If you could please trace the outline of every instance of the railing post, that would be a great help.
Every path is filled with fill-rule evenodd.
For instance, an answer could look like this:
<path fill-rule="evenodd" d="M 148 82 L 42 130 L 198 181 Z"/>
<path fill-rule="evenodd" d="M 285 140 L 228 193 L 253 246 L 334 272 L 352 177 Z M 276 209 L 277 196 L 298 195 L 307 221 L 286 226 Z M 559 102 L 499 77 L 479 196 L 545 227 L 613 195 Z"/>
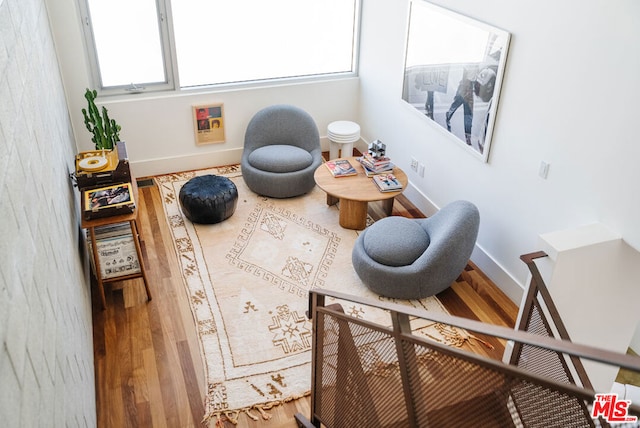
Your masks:
<path fill-rule="evenodd" d="M 418 374 L 418 368 L 417 359 L 414 346 L 410 343 L 405 344 L 402 338 L 402 334 L 411 334 L 411 329 L 409 317 L 407 314 L 391 311 L 394 340 L 398 357 L 399 367 L 402 383 L 409 425 L 413 427 L 418 426 L 415 404 L 417 402 L 424 402 L 421 398 L 421 389 L 418 384 L 413 389 L 410 382 L 411 374 Z"/>
<path fill-rule="evenodd" d="M 317 294 L 312 290 L 309 294 L 309 316 L 312 322 L 311 373 L 311 392 L 310 401 L 311 421 L 314 426 L 321 427 L 321 423 L 315 415 L 320 414 L 320 410 L 321 401 L 316 398 L 316 388 L 322 377 L 322 363 L 323 357 L 321 354 L 323 347 L 324 328 L 320 329 L 320 317 L 323 321 L 325 316 L 319 317 L 317 310 L 318 306 L 325 306 L 325 296 Z"/>

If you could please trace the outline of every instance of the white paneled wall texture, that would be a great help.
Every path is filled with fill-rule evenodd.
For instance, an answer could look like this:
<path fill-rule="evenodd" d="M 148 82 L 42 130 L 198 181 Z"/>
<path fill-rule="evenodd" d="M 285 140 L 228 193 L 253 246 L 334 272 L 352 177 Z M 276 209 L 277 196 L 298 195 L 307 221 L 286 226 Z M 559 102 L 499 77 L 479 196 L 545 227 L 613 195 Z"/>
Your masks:
<path fill-rule="evenodd" d="M 44 0 L 0 0 L 0 395 L 0 425 L 8 427 L 75 427 L 96 426 L 96 418 L 90 290 L 87 279 L 77 205 L 78 195 L 69 178 L 75 153 L 72 130 Z"/>

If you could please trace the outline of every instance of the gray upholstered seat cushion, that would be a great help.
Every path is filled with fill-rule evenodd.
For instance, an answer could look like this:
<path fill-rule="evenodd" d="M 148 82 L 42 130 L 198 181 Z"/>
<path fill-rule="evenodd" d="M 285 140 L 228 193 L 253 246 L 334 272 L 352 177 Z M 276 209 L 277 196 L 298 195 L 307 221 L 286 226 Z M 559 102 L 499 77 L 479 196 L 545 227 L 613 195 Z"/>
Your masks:
<path fill-rule="evenodd" d="M 301 170 L 306 168 L 312 164 L 313 160 L 312 155 L 307 151 L 298 147 L 289 145 L 269 145 L 258 148 L 251 153 L 248 158 L 250 165 L 263 171 L 279 173 L 283 173 Z"/>
<path fill-rule="evenodd" d="M 385 218 L 377 222 L 370 226 L 363 240 L 364 248 L 369 257 L 381 264 L 389 266 L 403 266 L 411 264 L 422 255 L 429 245 L 430 239 L 425 230 L 416 222 L 404 217 L 393 216 Z"/>

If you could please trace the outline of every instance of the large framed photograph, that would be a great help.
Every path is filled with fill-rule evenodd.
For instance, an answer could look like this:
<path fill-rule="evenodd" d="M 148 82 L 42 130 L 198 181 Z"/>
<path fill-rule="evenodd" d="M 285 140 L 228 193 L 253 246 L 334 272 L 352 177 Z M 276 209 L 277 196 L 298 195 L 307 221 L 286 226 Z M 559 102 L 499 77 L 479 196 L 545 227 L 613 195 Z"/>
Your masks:
<path fill-rule="evenodd" d="M 210 105 L 193 106 L 193 109 L 196 144 L 199 145 L 217 143 L 222 143 L 225 141 L 224 120 L 223 104 L 214 104 Z"/>
<path fill-rule="evenodd" d="M 510 35 L 505 31 L 434 5 L 423 0 L 411 0 L 406 47 L 402 99 L 451 139 L 464 146 L 474 155 L 486 162 L 494 129 L 502 79 L 504 74 Z"/>

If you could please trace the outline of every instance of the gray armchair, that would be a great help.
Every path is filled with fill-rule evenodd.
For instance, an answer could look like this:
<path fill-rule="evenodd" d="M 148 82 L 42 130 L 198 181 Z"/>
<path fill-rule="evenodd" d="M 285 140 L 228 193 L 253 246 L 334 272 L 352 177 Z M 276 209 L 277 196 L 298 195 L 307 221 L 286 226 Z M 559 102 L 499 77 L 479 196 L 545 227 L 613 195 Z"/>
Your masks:
<path fill-rule="evenodd" d="M 477 207 L 468 201 L 455 201 L 444 207 L 431 217 L 424 219 L 412 219 L 396 216 L 384 218 L 363 231 L 357 239 L 352 254 L 352 260 L 355 271 L 366 286 L 376 293 L 389 297 L 403 299 L 417 299 L 437 294 L 450 286 L 464 269 L 470 257 L 476 242 L 479 226 L 479 215 Z"/>
<path fill-rule="evenodd" d="M 315 187 L 314 172 L 322 162 L 322 157 L 318 129 L 312 117 L 302 109 L 291 105 L 273 105 L 257 112 L 248 125 L 245 135 L 244 149 L 241 161 L 242 174 L 247 186 L 257 194 L 277 198 L 286 198 L 305 194 Z"/>

